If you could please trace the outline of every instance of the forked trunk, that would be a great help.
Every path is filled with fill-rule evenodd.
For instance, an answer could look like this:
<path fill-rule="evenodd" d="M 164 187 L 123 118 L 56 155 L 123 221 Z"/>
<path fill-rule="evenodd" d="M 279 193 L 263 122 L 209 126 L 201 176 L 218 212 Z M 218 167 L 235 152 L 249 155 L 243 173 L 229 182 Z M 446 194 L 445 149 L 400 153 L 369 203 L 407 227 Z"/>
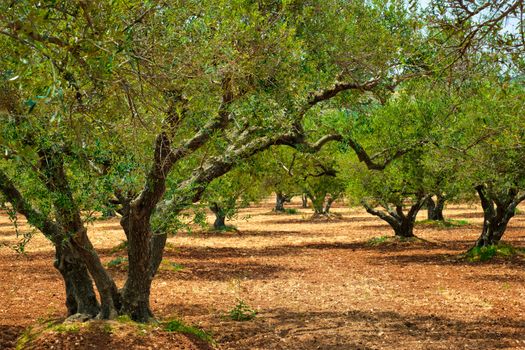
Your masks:
<path fill-rule="evenodd" d="M 427 209 L 428 217 L 427 215 L 428 220 L 440 221 L 444 221 L 443 210 L 444 210 L 445 198 L 442 196 L 438 195 L 437 197 L 437 201 L 436 202 L 430 197 L 427 201 Z"/>
<path fill-rule="evenodd" d="M 74 248 L 77 253 L 82 259 L 94 281 L 100 296 L 100 312 L 97 317 L 101 319 L 112 319 L 116 317 L 121 306 L 119 293 L 115 283 L 102 264 L 98 255 L 97 254 L 86 233 L 86 229 L 82 227 L 71 241 Z"/>
<path fill-rule="evenodd" d="M 332 205 L 335 200 L 334 198 L 330 196 L 326 201 L 325 208 L 323 210 L 326 215 L 330 214 L 330 210 Z"/>
<path fill-rule="evenodd" d="M 95 317 L 100 311 L 100 306 L 98 302 L 93 288 L 93 284 L 86 267 L 80 258 L 73 252 L 68 244 L 59 244 L 55 246 L 56 250 L 54 267 L 61 273 L 64 280 L 66 292 L 66 305 L 68 312 L 68 316 L 78 313 L 85 314 Z"/>
<path fill-rule="evenodd" d="M 395 207 L 395 210 L 390 208 L 387 204 L 384 204 L 386 210 L 384 211 L 373 208 L 364 201 L 362 203 L 367 211 L 369 213 L 376 216 L 387 222 L 393 229 L 396 237 L 407 238 L 415 237 L 413 230 L 416 218 L 419 211 L 428 198 L 428 196 L 424 196 L 422 197 L 418 197 L 414 204 L 410 207 L 409 211 L 405 214 L 402 203 L 398 203 Z"/>
<path fill-rule="evenodd" d="M 301 198 L 302 202 L 302 208 L 308 208 L 308 198 L 306 194 L 302 194 Z"/>
<path fill-rule="evenodd" d="M 518 189 L 511 189 L 506 192 L 497 193 L 490 190 L 486 185 L 478 185 L 476 189 L 480 198 L 484 214 L 484 220 L 482 232 L 476 243 L 476 247 L 482 247 L 497 244 L 499 243 L 507 228 L 509 222 L 515 214 L 516 208 L 519 203 L 524 200 L 525 195 L 518 196 L 519 194 Z"/>
<path fill-rule="evenodd" d="M 281 192 L 277 192 L 276 195 L 276 202 L 275 209 L 273 209 L 277 212 L 284 212 L 285 210 L 284 205 L 287 200 L 287 197 Z"/>

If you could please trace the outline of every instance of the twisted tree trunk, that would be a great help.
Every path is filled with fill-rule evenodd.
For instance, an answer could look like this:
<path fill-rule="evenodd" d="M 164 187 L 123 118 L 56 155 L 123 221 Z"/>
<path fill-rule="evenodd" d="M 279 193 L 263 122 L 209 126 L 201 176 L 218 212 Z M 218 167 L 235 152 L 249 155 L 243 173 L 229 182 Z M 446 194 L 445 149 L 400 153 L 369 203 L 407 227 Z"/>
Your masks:
<path fill-rule="evenodd" d="M 6 198 L 17 212 L 23 215 L 27 219 L 28 223 L 40 230 L 46 237 L 52 241 L 55 247 L 55 261 L 54 265 L 61 274 L 63 278 L 66 291 L 66 306 L 68 310 L 68 316 L 77 313 L 82 313 L 94 316 L 100 312 L 100 308 L 93 287 L 92 280 L 83 261 L 72 246 L 68 240 L 67 230 L 56 222 L 52 220 L 36 209 L 25 199 L 5 173 L 0 170 L 0 191 Z"/>
<path fill-rule="evenodd" d="M 69 244 L 60 244 L 55 246 L 56 251 L 54 267 L 61 273 L 64 280 L 66 292 L 66 305 L 68 312 L 68 316 L 78 313 L 87 315 L 94 317 L 98 315 L 100 311 L 100 306 L 97 300 L 93 287 L 93 282 L 84 263 L 72 249 Z"/>
<path fill-rule="evenodd" d="M 406 215 L 403 210 L 403 205 L 399 203 L 395 205 L 395 210 L 393 210 L 385 204 L 386 211 L 375 209 L 362 200 L 362 203 L 368 213 L 377 216 L 388 223 L 394 231 L 396 237 L 407 238 L 415 237 L 413 231 L 415 220 L 420 209 L 428 198 L 428 195 L 423 197 L 418 197 L 412 205 Z"/>
<path fill-rule="evenodd" d="M 504 193 L 497 193 L 485 185 L 480 185 L 476 187 L 482 206 L 484 214 L 484 220 L 482 232 L 480 236 L 476 242 L 475 246 L 480 247 L 494 245 L 499 243 L 507 228 L 509 222 L 515 214 L 516 208 L 518 204 L 525 200 L 525 195 L 520 196 L 517 188 L 512 188 Z"/>
<path fill-rule="evenodd" d="M 440 221 L 444 221 L 444 214 L 443 216 L 444 205 L 446 201 L 445 197 L 441 195 L 437 195 L 437 201 L 434 201 L 432 197 L 430 197 L 427 201 L 427 219 L 429 220 Z"/>
<path fill-rule="evenodd" d="M 285 202 L 289 202 L 290 200 L 286 197 L 288 196 L 284 195 L 281 191 L 277 191 L 279 192 L 276 192 L 276 204 L 274 210 L 277 212 L 284 212 L 285 210 L 284 206 Z"/>

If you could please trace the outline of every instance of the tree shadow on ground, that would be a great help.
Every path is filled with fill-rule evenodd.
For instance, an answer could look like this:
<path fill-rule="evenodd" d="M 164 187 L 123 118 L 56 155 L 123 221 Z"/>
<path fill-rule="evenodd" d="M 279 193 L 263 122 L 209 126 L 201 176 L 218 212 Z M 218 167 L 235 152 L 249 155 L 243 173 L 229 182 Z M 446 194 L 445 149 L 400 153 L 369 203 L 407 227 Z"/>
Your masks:
<path fill-rule="evenodd" d="M 458 253 L 431 253 L 428 251 L 421 251 L 420 253 L 408 254 L 388 254 L 376 257 L 368 262 L 371 264 L 376 265 L 393 264 L 403 266 L 415 264 L 422 265 L 460 266 L 505 266 L 506 268 L 521 269 L 525 268 L 525 259 L 521 256 L 517 255 L 509 257 L 496 257 L 490 260 L 473 262 L 469 261 L 462 256 L 472 245 L 472 242 L 466 241 L 461 241 L 464 243 L 457 242 L 456 248 L 460 244 L 465 248 L 458 251 Z M 507 244 L 518 246 L 519 243 L 515 241 L 506 241 Z"/>
<path fill-rule="evenodd" d="M 16 344 L 17 342 L 17 338 L 24 332 L 24 327 L 21 326 L 7 325 L 0 324 L 0 349 L 4 349 L 7 350 L 11 349 L 15 349 Z"/>
<path fill-rule="evenodd" d="M 188 246 L 167 250 L 164 255 L 164 259 L 173 259 L 212 260 L 236 258 L 272 257 L 289 256 L 298 255 L 308 253 L 308 250 L 346 250 L 351 251 L 362 250 L 384 252 L 391 252 L 411 250 L 415 249 L 420 250 L 424 249 L 426 250 L 443 249 L 444 244 L 424 241 L 415 243 L 384 245 L 372 245 L 367 242 L 353 242 L 349 243 L 339 242 L 331 242 L 327 243 L 319 242 L 315 242 L 291 245 L 280 245 L 261 248 L 244 248 L 222 247 L 202 247 Z"/>
<path fill-rule="evenodd" d="M 460 213 L 449 214 L 445 216 L 448 218 L 462 218 L 466 219 L 471 218 L 479 218 L 483 219 L 484 215 L 483 212 L 462 212 Z"/>
<path fill-rule="evenodd" d="M 292 218 L 288 217 L 284 219 L 267 220 L 265 223 L 270 224 L 282 225 L 293 224 L 305 224 L 312 225 L 349 223 L 362 222 L 379 222 L 380 219 L 373 217 L 362 217 L 332 216 L 328 218 L 322 217 L 318 219 L 311 219 L 311 216 L 313 216 L 313 212 L 306 218 L 302 218 L 294 217 Z"/>
<path fill-rule="evenodd" d="M 192 315 L 190 316 L 204 316 L 209 315 L 218 311 L 213 309 L 212 309 L 205 305 L 199 304 L 170 303 L 162 306 L 162 311 L 154 313 L 166 320 L 173 318 L 179 318 L 183 315 L 184 316 Z"/>
<path fill-rule="evenodd" d="M 209 238 L 214 238 L 218 237 L 232 239 L 237 239 L 245 237 L 273 237 L 296 236 L 308 236 L 308 234 L 303 233 L 299 231 L 290 231 L 280 230 L 282 231 L 274 230 L 268 231 L 260 230 L 256 230 L 244 231 L 239 230 L 235 231 L 228 232 L 208 231 L 199 231 L 189 234 L 189 235 L 193 237 L 206 239 Z"/>
<path fill-rule="evenodd" d="M 213 324 L 213 331 L 219 344 L 231 349 L 244 348 L 243 344 L 249 344 L 254 347 L 264 338 L 267 348 L 288 349 L 323 349 L 327 350 L 344 349 L 387 349 L 400 348 L 449 349 L 453 343 L 463 348 L 482 349 L 501 349 L 525 343 L 525 321 L 506 318 L 492 319 L 486 318 L 469 321 L 458 320 L 441 316 L 413 314 L 408 315 L 390 311 L 371 311 L 353 310 L 345 312 L 328 311 L 324 312 L 296 312 L 284 309 L 276 309 L 259 314 L 255 320 L 250 322 L 240 323 L 222 319 Z"/>
<path fill-rule="evenodd" d="M 161 267 L 158 272 L 156 277 L 160 279 L 173 280 L 179 280 L 220 281 L 230 281 L 234 279 L 258 280 L 275 279 L 280 272 L 287 271 L 303 271 L 299 269 L 286 268 L 281 266 L 268 264 L 262 264 L 251 262 L 216 262 L 208 261 L 188 262 L 179 260 L 177 262 L 182 268 L 173 270 Z"/>

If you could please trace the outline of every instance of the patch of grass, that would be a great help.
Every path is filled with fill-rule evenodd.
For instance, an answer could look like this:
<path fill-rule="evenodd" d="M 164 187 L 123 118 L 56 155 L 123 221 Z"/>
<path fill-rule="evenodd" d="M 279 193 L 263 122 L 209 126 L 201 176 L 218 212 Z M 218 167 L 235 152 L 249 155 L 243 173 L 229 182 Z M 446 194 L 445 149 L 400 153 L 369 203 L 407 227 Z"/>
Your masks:
<path fill-rule="evenodd" d="M 294 215 L 299 213 L 299 211 L 297 209 L 293 208 L 285 208 L 284 214 L 285 213 L 290 215 Z"/>
<path fill-rule="evenodd" d="M 216 232 L 236 232 L 238 231 L 236 227 L 231 225 L 227 225 L 217 228 L 213 228 L 213 231 Z"/>
<path fill-rule="evenodd" d="M 61 323 L 63 324 L 58 324 L 51 327 L 49 329 L 56 332 L 61 333 L 77 333 L 80 331 L 81 325 L 78 323 Z"/>
<path fill-rule="evenodd" d="M 129 315 L 121 315 L 116 318 L 117 323 L 118 322 L 123 323 L 132 323 L 134 322 Z"/>
<path fill-rule="evenodd" d="M 247 321 L 251 320 L 255 318 L 258 312 L 250 307 L 241 299 L 237 299 L 237 303 L 235 307 L 234 308 L 230 310 L 228 314 L 231 319 L 237 321 Z"/>
<path fill-rule="evenodd" d="M 110 261 L 106 264 L 108 268 L 109 267 L 115 267 L 119 266 L 124 263 L 128 261 L 128 259 L 124 257 L 120 257 L 120 256 Z"/>
<path fill-rule="evenodd" d="M 128 247 L 128 241 L 122 241 L 119 244 L 112 248 L 111 248 L 110 252 L 112 253 L 116 253 L 124 251 L 127 251 Z"/>
<path fill-rule="evenodd" d="M 186 268 L 181 264 L 175 263 L 176 262 L 171 262 L 167 260 L 162 260 L 161 263 L 160 269 L 163 270 L 171 271 L 176 272 L 181 271 Z"/>
<path fill-rule="evenodd" d="M 497 257 L 508 258 L 518 255 L 525 255 L 525 249 L 512 247 L 511 245 L 504 244 L 500 243 L 500 244 L 481 247 L 475 247 L 471 249 L 466 253 L 464 257 L 471 262 L 482 262 L 489 261 Z"/>
<path fill-rule="evenodd" d="M 33 329 L 29 326 L 19 337 L 15 346 L 15 350 L 22 350 L 26 348 L 26 347 L 38 334 L 33 332 Z"/>
<path fill-rule="evenodd" d="M 387 236 L 382 236 L 378 237 L 375 237 L 369 240 L 368 240 L 367 244 L 373 246 L 375 246 L 387 243 L 391 237 Z"/>
<path fill-rule="evenodd" d="M 376 237 L 369 240 L 367 243 L 369 246 L 390 245 L 394 245 L 398 243 L 405 243 L 424 242 L 428 243 L 429 242 L 425 240 L 414 236 L 415 237 L 410 237 L 388 236 L 379 236 L 381 237 Z"/>
<path fill-rule="evenodd" d="M 102 327 L 102 331 L 107 334 L 111 334 L 113 333 L 113 329 L 111 325 L 112 324 L 110 324 L 106 322 L 105 322 Z"/>
<path fill-rule="evenodd" d="M 199 328 L 192 326 L 187 325 L 177 319 L 169 321 L 164 324 L 164 329 L 169 332 L 177 332 L 192 335 L 206 342 L 210 343 L 214 343 L 214 341 L 210 334 Z"/>
<path fill-rule="evenodd" d="M 460 227 L 469 225 L 469 222 L 466 220 L 461 220 L 447 219 L 443 221 L 437 220 L 424 220 L 416 222 L 416 226 L 421 226 L 439 228 L 443 229 Z"/>

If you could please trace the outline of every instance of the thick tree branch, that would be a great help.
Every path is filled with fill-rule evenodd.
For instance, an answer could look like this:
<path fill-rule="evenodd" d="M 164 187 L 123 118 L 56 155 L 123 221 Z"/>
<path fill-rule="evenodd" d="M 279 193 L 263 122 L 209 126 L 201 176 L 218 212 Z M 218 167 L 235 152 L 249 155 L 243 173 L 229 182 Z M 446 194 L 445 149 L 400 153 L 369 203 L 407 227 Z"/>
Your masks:
<path fill-rule="evenodd" d="M 39 211 L 31 206 L 31 205 L 23 196 L 6 174 L 0 169 L 0 191 L 11 204 L 16 211 L 24 216 L 30 224 L 36 228 L 56 244 L 60 243 L 63 232 L 57 224 Z"/>

